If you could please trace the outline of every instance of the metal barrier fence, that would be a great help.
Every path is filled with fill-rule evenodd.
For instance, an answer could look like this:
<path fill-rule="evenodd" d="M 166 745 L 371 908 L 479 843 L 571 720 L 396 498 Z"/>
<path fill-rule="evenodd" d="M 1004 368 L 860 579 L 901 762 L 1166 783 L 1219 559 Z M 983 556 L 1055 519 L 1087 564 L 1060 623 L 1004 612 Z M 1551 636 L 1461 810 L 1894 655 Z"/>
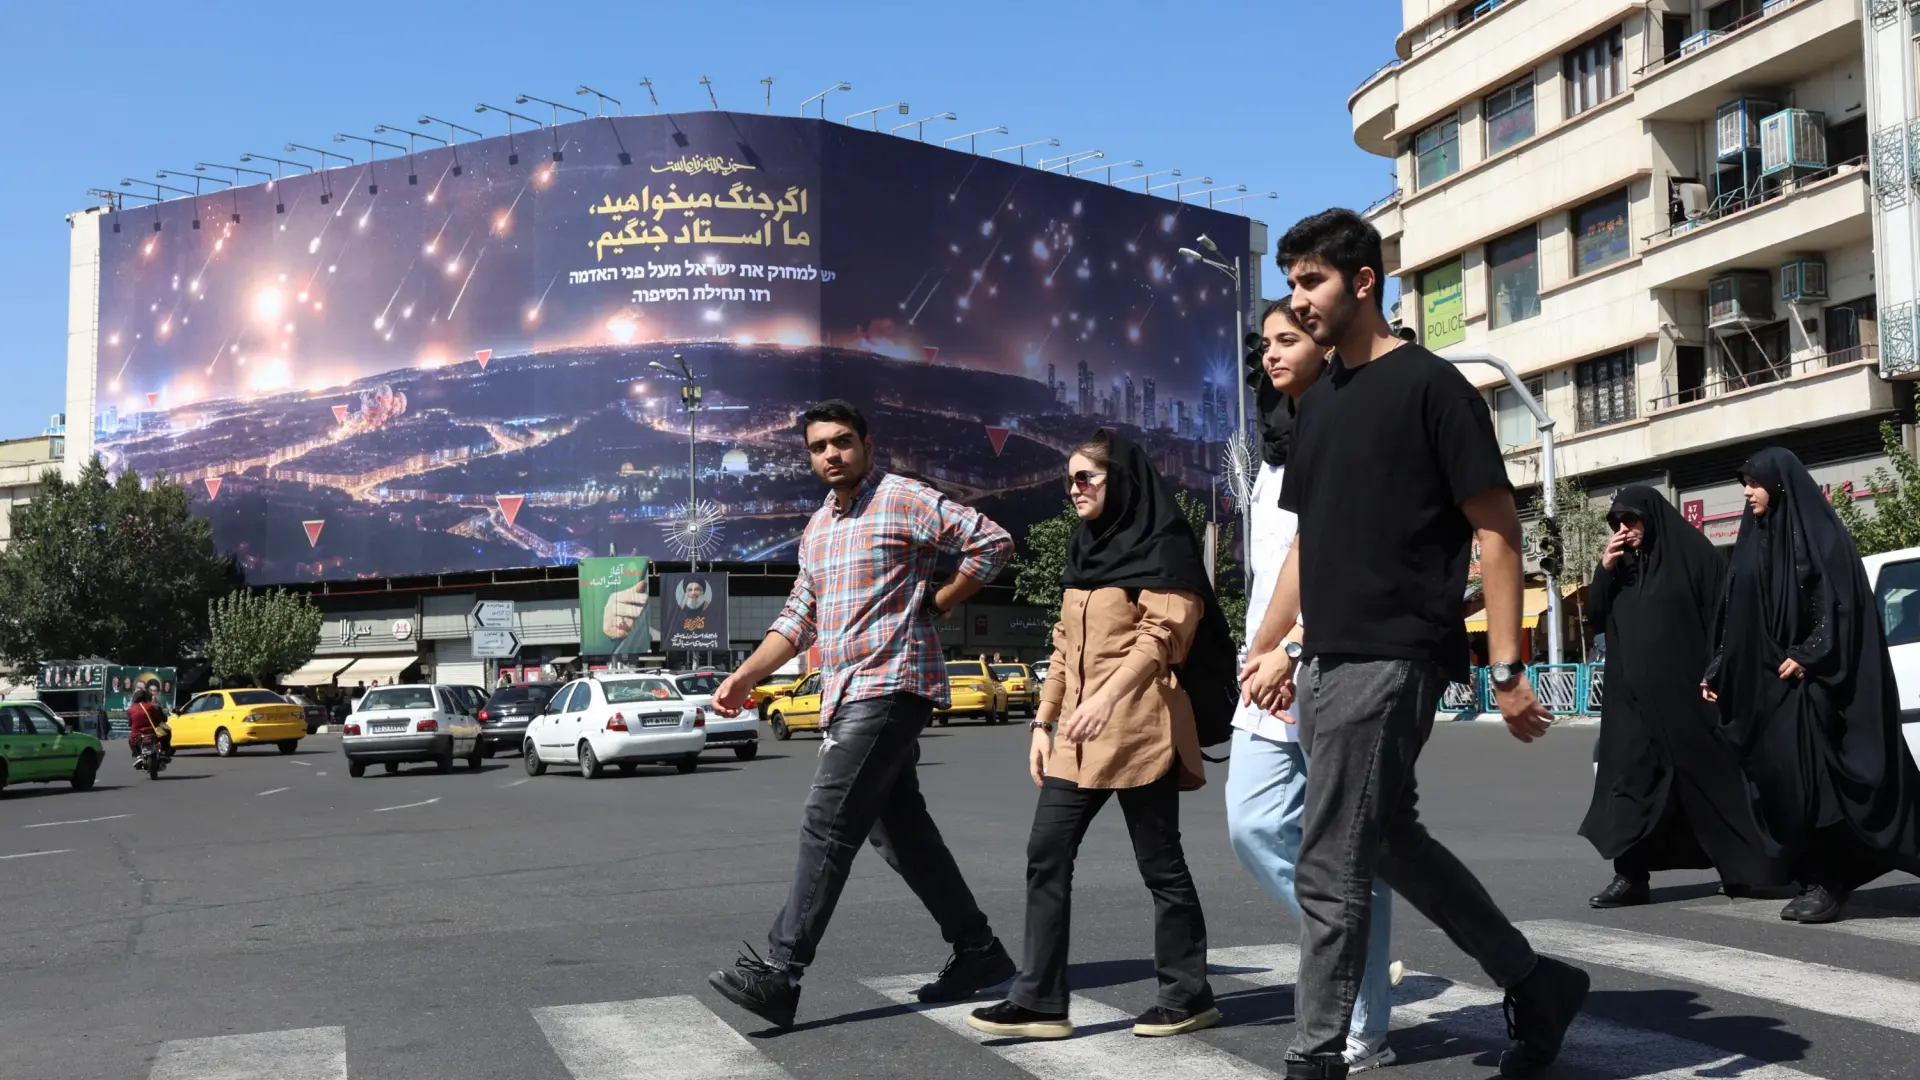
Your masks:
<path fill-rule="evenodd" d="M 1553 713 L 1560 715 L 1600 714 L 1604 697 L 1604 665 L 1595 664 L 1529 665 L 1528 676 L 1538 698 Z M 1497 712 L 1486 668 L 1474 668 L 1468 683 L 1450 683 L 1442 694 L 1441 711 L 1452 713 L 1486 713 Z"/>

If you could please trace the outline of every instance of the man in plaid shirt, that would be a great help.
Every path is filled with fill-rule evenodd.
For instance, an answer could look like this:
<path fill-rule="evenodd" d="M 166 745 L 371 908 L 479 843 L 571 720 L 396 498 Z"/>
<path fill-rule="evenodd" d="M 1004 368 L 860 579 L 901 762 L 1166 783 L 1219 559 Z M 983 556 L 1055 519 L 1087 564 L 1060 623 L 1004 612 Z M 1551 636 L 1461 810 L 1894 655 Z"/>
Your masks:
<path fill-rule="evenodd" d="M 708 980 L 723 996 L 780 1028 L 792 1026 L 801 975 L 813 959 L 863 838 L 874 846 L 928 908 L 954 951 L 938 978 L 917 991 L 921 1002 L 961 1001 L 1014 976 L 1016 966 L 988 925 L 928 811 L 917 781 L 918 740 L 935 707 L 949 702 L 945 669 L 934 623 L 996 576 L 1013 551 L 1009 534 L 979 513 L 920 483 L 875 469 L 866 420 L 855 406 L 835 398 L 808 409 L 801 421 L 813 471 L 830 487 L 830 496 L 811 520 L 799 548 L 800 570 L 789 600 L 760 647 L 715 693 L 712 706 L 723 716 L 739 715 L 750 689 L 815 642 L 821 648 L 823 741 L 814 783 L 804 808 L 799 862 L 788 898 L 770 930 L 766 960 L 749 952 Z M 956 578 L 936 588 L 932 572 L 941 553 L 963 558 Z"/>

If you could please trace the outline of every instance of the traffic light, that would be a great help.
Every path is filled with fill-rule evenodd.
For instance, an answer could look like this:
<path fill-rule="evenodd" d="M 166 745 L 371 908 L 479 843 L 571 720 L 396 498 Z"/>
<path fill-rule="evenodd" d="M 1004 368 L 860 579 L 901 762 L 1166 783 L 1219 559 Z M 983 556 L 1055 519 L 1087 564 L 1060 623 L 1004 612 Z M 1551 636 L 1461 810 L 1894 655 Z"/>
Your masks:
<path fill-rule="evenodd" d="M 1556 577 L 1561 574 L 1563 567 L 1563 546 L 1560 525 L 1556 518 L 1548 517 L 1542 521 L 1542 533 L 1539 541 L 1540 565 L 1545 573 Z"/>

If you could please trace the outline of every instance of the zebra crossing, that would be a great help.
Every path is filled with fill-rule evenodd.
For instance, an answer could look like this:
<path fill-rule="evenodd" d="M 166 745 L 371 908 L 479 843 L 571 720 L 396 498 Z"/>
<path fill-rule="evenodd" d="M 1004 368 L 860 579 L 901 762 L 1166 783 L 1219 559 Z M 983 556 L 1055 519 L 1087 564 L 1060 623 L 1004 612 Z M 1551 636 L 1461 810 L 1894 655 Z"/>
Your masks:
<path fill-rule="evenodd" d="M 1159 1080 L 1274 1080 L 1282 1075 L 1289 1025 L 1230 1027 L 1172 1039 L 1135 1039 L 1130 1014 L 1089 994 L 1074 998 L 1075 1037 L 1055 1042 L 988 1038 L 966 1026 L 965 1017 L 978 1003 L 922 1006 L 911 993 L 929 974 L 859 978 L 863 990 L 898 1009 L 875 1013 L 859 1036 L 879 1041 L 933 1040 L 939 1060 L 954 1062 L 957 1075 L 972 1055 L 991 1057 L 1036 1080 L 1147 1077 Z M 1538 948 L 1589 966 L 1603 988 L 1609 972 L 1696 988 L 1722 1012 L 1750 1011 L 1759 1002 L 1846 1021 L 1885 1033 L 1920 1034 L 1920 982 L 1714 943 L 1585 922 L 1541 920 L 1520 924 Z M 837 1066 L 788 1049 L 802 1044 L 745 1035 L 763 1026 L 726 1005 L 687 994 L 527 1009 L 545 1047 L 516 1046 L 518 1053 L 540 1053 L 573 1080 L 829 1080 Z M 1795 1064 L 1757 1059 L 1739 1050 L 1598 1016 L 1584 1015 L 1569 1034 L 1558 1076 L 1614 1080 L 1824 1080 Z M 1494 988 L 1411 970 L 1393 993 L 1395 1043 L 1403 1061 L 1382 1077 L 1455 1076 L 1508 1045 L 1501 993 Z M 167 1041 L 154 1059 L 147 1080 L 352 1080 L 352 1031 L 340 1025 Z M 1216 995 L 1224 999 L 1294 983 L 1298 949 L 1287 943 L 1213 949 L 1210 957 Z M 1833 932 L 1920 946 L 1920 918 L 1884 916 L 1789 932 Z M 1769 906 L 1714 904 L 1680 909 L 1709 934 L 1728 918 L 1757 919 Z"/>

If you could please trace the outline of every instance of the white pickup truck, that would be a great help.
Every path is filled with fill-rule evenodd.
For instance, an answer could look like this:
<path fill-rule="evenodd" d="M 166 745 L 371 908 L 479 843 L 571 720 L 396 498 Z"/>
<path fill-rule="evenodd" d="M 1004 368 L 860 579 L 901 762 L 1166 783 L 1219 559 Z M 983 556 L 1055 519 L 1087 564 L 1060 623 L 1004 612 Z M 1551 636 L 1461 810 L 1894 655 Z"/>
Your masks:
<path fill-rule="evenodd" d="M 1874 591 L 1876 603 L 1886 637 L 1898 687 L 1903 732 L 1910 754 L 1920 763 L 1920 547 L 1864 557 L 1863 562 Z"/>

